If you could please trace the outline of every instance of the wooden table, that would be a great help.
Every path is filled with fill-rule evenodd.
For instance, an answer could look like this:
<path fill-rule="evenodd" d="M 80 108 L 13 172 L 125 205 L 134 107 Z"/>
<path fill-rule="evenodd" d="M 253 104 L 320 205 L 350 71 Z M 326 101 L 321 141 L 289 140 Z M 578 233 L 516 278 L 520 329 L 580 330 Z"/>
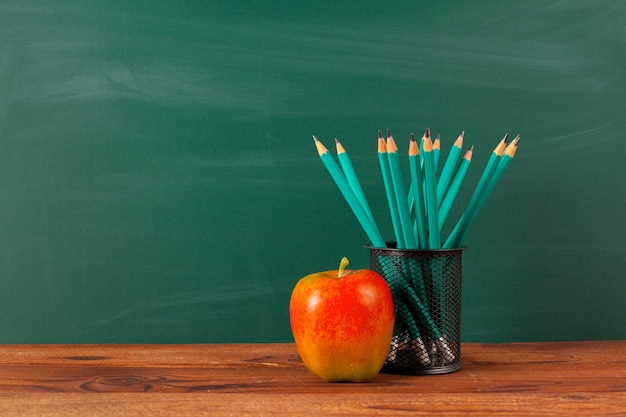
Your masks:
<path fill-rule="evenodd" d="M 293 344 L 185 345 L 0 345 L 0 416 L 109 416 L 113 415 L 232 416 L 261 415 L 284 416 L 348 416 L 381 415 L 397 416 L 438 415 L 446 416 L 494 414 L 595 416 L 600 415 L 626 416 L 626 341 L 486 344 L 462 344 L 463 369 L 457 372 L 443 375 L 411 376 L 381 374 L 368 383 L 326 383 L 306 371 Z"/>

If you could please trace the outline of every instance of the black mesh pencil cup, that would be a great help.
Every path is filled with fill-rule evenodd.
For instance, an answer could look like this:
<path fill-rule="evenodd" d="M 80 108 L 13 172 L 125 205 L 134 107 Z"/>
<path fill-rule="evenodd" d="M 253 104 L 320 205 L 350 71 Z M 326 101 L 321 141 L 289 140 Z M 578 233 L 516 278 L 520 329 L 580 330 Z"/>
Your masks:
<path fill-rule="evenodd" d="M 395 306 L 395 327 L 389 354 L 382 371 L 399 374 L 439 374 L 457 371 L 461 368 L 461 345 L 460 341 L 461 305 L 462 248 L 458 249 L 426 250 L 414 250 L 396 249 L 390 244 L 388 248 L 367 247 L 370 251 L 370 269 L 381 275 L 387 282 L 391 290 Z"/>

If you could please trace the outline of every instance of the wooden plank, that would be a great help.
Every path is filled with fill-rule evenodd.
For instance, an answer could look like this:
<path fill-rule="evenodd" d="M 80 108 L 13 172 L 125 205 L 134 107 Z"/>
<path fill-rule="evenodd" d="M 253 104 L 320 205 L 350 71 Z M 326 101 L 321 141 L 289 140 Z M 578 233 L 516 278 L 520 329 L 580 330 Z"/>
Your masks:
<path fill-rule="evenodd" d="M 119 412 L 129 415 L 155 414 L 184 416 L 189 415 L 395 415 L 438 414 L 454 416 L 476 412 L 506 415 L 518 411 L 529 417 L 574 412 L 584 415 L 622 415 L 626 413 L 626 342 L 618 341 L 591 342 L 522 343 L 502 344 L 463 344 L 463 370 L 450 374 L 426 376 L 406 376 L 381 373 L 370 383 L 325 383 L 304 369 L 293 344 L 194 345 L 0 345 L 0 416 L 58 415 L 92 415 Z"/>

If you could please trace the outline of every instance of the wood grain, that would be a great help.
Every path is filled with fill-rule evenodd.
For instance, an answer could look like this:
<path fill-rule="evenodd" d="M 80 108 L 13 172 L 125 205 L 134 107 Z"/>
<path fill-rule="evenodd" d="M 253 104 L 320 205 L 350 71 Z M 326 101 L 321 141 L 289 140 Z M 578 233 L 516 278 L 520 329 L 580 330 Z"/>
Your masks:
<path fill-rule="evenodd" d="M 424 376 L 401 376 L 381 373 L 370 383 L 325 383 L 305 369 L 293 344 L 142 345 L 0 345 L 0 416 L 113 415 L 241 415 L 337 416 L 354 415 L 444 415 L 449 416 L 475 414 L 543 416 L 570 413 L 581 415 L 626 415 L 626 342 L 621 341 L 591 342 L 522 343 L 502 344 L 466 344 L 462 346 L 463 370 L 451 374 Z"/>

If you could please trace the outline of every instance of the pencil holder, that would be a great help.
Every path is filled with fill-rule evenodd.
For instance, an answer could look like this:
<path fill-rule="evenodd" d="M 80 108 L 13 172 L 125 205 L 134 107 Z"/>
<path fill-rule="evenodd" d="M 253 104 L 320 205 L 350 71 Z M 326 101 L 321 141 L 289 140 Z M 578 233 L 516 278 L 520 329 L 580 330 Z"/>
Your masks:
<path fill-rule="evenodd" d="M 395 249 L 393 243 L 389 243 L 387 248 L 366 247 L 370 250 L 370 269 L 381 275 L 387 282 L 392 293 L 395 307 L 395 326 L 389 354 L 382 370 L 383 372 L 400 374 L 439 374 L 457 371 L 461 368 L 461 325 L 462 253 L 465 248 L 434 250 L 415 250 Z"/>

